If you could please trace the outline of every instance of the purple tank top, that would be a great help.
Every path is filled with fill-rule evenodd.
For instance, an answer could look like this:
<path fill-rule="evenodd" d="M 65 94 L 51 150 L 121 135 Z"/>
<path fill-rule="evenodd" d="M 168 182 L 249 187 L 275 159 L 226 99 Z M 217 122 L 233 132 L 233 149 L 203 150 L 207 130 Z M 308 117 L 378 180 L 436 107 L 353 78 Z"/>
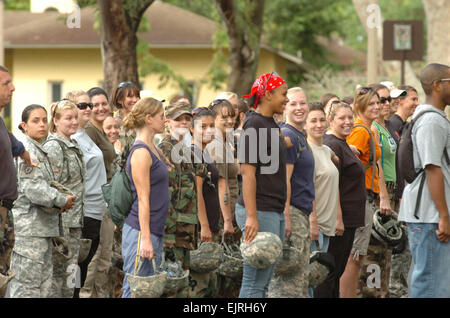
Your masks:
<path fill-rule="evenodd" d="M 126 168 L 130 177 L 130 182 L 133 198 L 133 202 L 131 210 L 125 221 L 126 224 L 139 231 L 140 231 L 140 227 L 138 215 L 138 201 L 136 189 L 132 177 L 130 159 L 135 149 L 142 148 L 146 148 L 151 155 L 152 161 L 152 165 L 150 171 L 150 233 L 160 237 L 164 236 L 164 229 L 169 207 L 169 193 L 168 189 L 169 185 L 168 172 L 168 168 L 165 163 L 157 158 L 146 144 L 140 141 L 136 141 L 134 145 L 130 148 L 130 153 L 127 159 Z"/>

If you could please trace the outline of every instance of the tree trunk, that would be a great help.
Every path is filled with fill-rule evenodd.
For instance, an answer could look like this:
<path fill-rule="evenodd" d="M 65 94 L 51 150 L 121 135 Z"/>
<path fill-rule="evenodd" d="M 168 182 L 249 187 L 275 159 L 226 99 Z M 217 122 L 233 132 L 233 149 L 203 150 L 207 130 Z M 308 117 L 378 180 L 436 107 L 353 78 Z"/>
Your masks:
<path fill-rule="evenodd" d="M 422 0 L 426 15 L 427 31 L 427 63 L 438 63 L 448 65 L 450 65 L 450 55 L 448 52 L 448 45 L 450 42 L 450 32 L 449 34 L 450 26 L 450 8 L 448 0 Z"/>
<path fill-rule="evenodd" d="M 101 51 L 103 64 L 104 80 L 104 88 L 110 97 L 115 87 L 121 82 L 126 81 L 130 81 L 139 86 L 139 80 L 136 48 L 138 41 L 136 34 L 141 19 L 144 12 L 153 2 L 153 0 L 141 0 L 133 6 L 127 3 L 133 0 L 97 0 L 101 18 Z"/>
<path fill-rule="evenodd" d="M 216 4 L 220 15 L 226 26 L 230 44 L 230 65 L 231 71 L 228 80 L 227 89 L 240 95 L 249 93 L 256 77 L 260 48 L 260 43 L 265 0 L 256 0 L 252 1 L 246 0 L 246 12 L 239 11 L 236 0 L 216 0 Z"/>

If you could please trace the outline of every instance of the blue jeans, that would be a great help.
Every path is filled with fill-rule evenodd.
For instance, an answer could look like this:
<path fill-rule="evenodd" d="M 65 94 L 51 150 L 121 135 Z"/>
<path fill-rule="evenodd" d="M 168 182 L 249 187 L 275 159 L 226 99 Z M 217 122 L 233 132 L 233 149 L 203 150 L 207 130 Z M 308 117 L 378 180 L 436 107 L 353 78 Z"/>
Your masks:
<path fill-rule="evenodd" d="M 123 290 L 122 298 L 130 298 L 130 287 L 126 277 L 127 273 L 134 275 L 134 271 L 136 256 L 139 231 L 124 223 L 122 231 L 122 245 L 123 267 L 124 277 L 122 290 Z M 151 234 L 151 239 L 154 251 L 156 266 L 159 268 L 162 258 L 161 258 L 163 247 L 163 237 L 159 237 Z M 153 265 L 151 260 L 141 258 L 139 262 L 143 262 L 140 271 L 135 275 L 144 276 L 142 277 L 154 275 Z"/>
<path fill-rule="evenodd" d="M 328 236 L 319 231 L 319 235 L 318 239 L 319 247 L 321 252 L 328 252 L 328 249 L 330 240 L 330 236 Z M 315 242 L 313 240 L 311 243 L 311 252 L 313 252 L 317 250 L 317 247 Z M 315 290 L 311 287 L 309 287 L 308 290 L 308 298 L 313 298 L 313 290 Z"/>
<path fill-rule="evenodd" d="M 239 298 L 266 298 L 269 284 L 273 274 L 276 263 L 264 269 L 257 269 L 244 261 L 243 275 L 241 288 Z M 285 230 L 285 223 L 284 214 L 282 213 L 266 211 L 257 211 L 257 215 L 259 227 L 259 232 L 270 232 L 279 236 L 281 241 L 284 242 Z M 247 218 L 247 214 L 245 208 L 239 204 L 236 204 L 235 212 L 237 224 L 244 235 L 245 225 Z"/>
<path fill-rule="evenodd" d="M 411 298 L 450 298 L 450 242 L 446 243 L 439 241 L 436 234 L 438 224 L 434 223 L 407 223 L 409 244 L 413 262 L 413 269 L 411 278 L 409 294 Z"/>

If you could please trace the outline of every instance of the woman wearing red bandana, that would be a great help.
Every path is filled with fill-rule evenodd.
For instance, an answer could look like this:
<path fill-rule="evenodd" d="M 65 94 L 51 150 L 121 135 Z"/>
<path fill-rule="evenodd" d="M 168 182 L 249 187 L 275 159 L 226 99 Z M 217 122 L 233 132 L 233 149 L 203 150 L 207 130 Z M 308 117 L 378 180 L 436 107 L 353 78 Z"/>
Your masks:
<path fill-rule="evenodd" d="M 258 232 L 270 232 L 276 234 L 283 243 L 285 232 L 284 208 L 286 197 L 285 144 L 280 130 L 273 117 L 274 114 L 283 114 L 284 106 L 288 101 L 287 96 L 287 83 L 275 73 L 262 74 L 254 83 L 250 94 L 243 96 L 251 99 L 249 105 L 253 106 L 255 111 L 247 113 L 238 150 L 238 159 L 242 176 L 242 192 L 236 205 L 236 221 L 244 235 L 244 241 L 249 244 L 256 236 Z M 268 287 L 274 271 L 275 264 L 263 269 L 257 269 L 244 261 L 243 278 L 239 298 L 266 298 Z"/>

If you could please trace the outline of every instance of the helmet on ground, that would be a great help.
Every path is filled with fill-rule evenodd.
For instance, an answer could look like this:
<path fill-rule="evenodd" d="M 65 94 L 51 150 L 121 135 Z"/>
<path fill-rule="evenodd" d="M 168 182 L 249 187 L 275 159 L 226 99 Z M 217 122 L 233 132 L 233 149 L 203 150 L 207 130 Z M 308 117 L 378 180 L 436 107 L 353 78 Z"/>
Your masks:
<path fill-rule="evenodd" d="M 159 298 L 163 293 L 166 284 L 167 278 L 167 273 L 163 273 L 159 272 L 155 263 L 155 258 L 152 259 L 152 262 L 154 271 L 154 275 L 142 277 L 143 276 L 138 276 L 140 270 L 143 262 L 139 256 L 139 259 L 136 274 L 134 275 L 127 273 L 126 274 L 127 281 L 129 282 L 131 294 L 136 298 Z"/>
<path fill-rule="evenodd" d="M 283 246 L 282 255 L 275 268 L 274 273 L 276 275 L 282 275 L 291 274 L 294 272 L 298 271 L 301 260 L 301 250 L 295 247 L 293 247 L 290 238 L 287 238 Z"/>
<path fill-rule="evenodd" d="M 334 257 L 332 254 L 319 251 L 315 251 L 310 254 L 310 263 L 308 267 L 309 271 L 309 286 L 317 286 L 323 283 L 329 273 L 333 271 L 335 267 L 335 262 Z"/>
<path fill-rule="evenodd" d="M 14 270 L 13 272 L 10 268 L 7 273 L 8 274 L 4 275 L 1 272 L 0 275 L 0 289 L 1 289 L 8 284 L 8 283 L 15 275 Z"/>
<path fill-rule="evenodd" d="M 397 220 L 397 214 L 393 210 L 390 216 L 381 214 L 379 209 L 377 209 L 373 216 L 373 223 L 372 227 L 371 234 L 376 240 L 390 247 L 394 247 L 398 245 L 401 241 L 403 236 L 403 232 L 400 224 Z"/>
<path fill-rule="evenodd" d="M 219 266 L 223 256 L 223 249 L 221 245 L 213 242 L 202 242 L 196 250 L 190 251 L 190 270 L 200 273 L 205 273 L 210 272 L 216 270 Z"/>
<path fill-rule="evenodd" d="M 89 254 L 91 247 L 92 242 L 90 239 L 86 239 L 82 238 L 81 240 L 80 238 L 80 247 L 78 259 L 78 263 L 80 263 L 84 261 L 87 257 Z"/>
<path fill-rule="evenodd" d="M 243 259 L 246 262 L 252 266 L 259 269 L 266 268 L 270 266 L 275 263 L 278 258 L 281 254 L 282 250 L 282 243 L 279 237 L 275 234 L 268 232 L 258 232 L 255 238 L 249 243 L 242 242 L 240 247 Z"/>
<path fill-rule="evenodd" d="M 218 273 L 223 276 L 228 277 L 234 277 L 241 276 L 243 272 L 243 262 L 241 252 L 239 246 L 236 244 L 228 245 L 225 241 L 224 234 L 222 240 L 222 244 L 224 251 L 223 255 L 223 259 L 218 269 Z"/>
<path fill-rule="evenodd" d="M 52 238 L 53 248 L 53 255 L 54 261 L 58 262 L 59 263 L 64 263 L 72 257 L 72 252 L 69 247 L 68 241 L 66 238 L 62 237 L 54 237 Z"/>
<path fill-rule="evenodd" d="M 180 261 L 171 261 L 166 258 L 164 251 L 162 257 L 161 272 L 167 273 L 167 278 L 163 293 L 168 294 L 175 293 L 179 290 L 184 288 L 188 285 L 189 281 L 188 279 L 189 275 L 189 270 L 184 270 Z"/>

